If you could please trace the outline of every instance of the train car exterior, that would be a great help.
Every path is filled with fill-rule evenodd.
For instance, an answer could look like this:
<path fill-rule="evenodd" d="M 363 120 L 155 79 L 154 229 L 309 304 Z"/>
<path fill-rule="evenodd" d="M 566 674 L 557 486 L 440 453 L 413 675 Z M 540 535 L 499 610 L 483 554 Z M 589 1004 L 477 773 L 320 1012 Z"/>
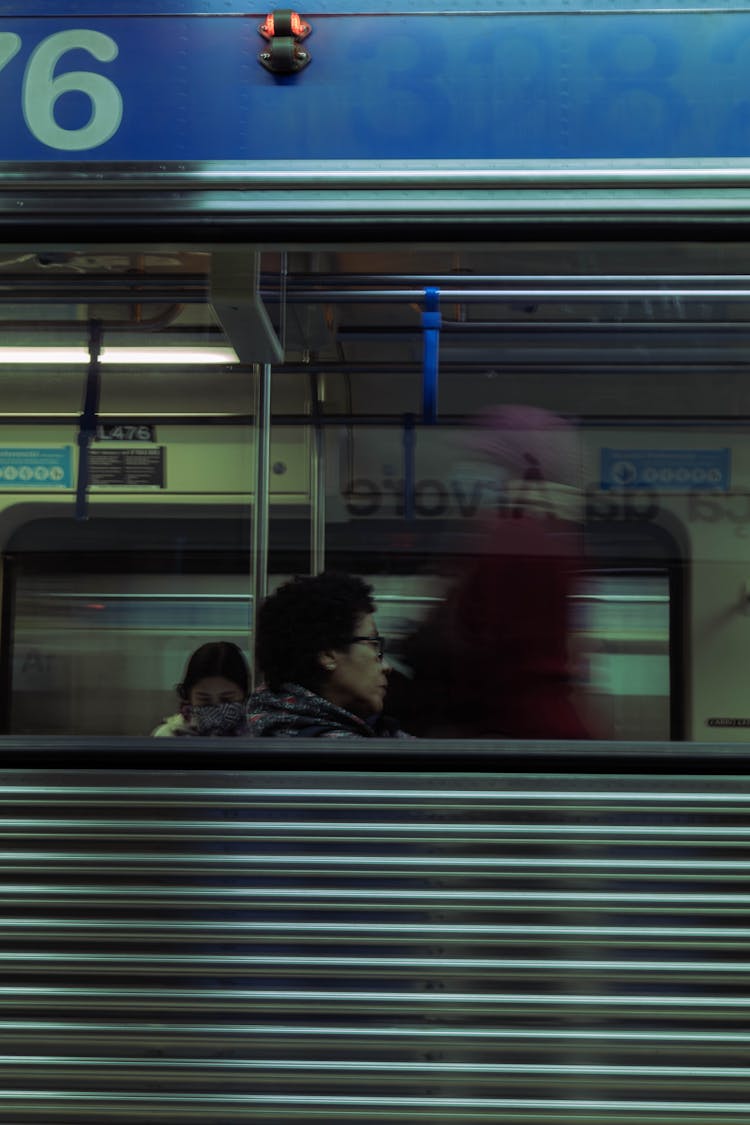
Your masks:
<path fill-rule="evenodd" d="M 735 1125 L 748 1117 L 747 783 L 750 454 L 747 407 L 750 216 L 749 0 L 495 0 L 307 0 L 304 11 L 204 0 L 0 0 L 0 558 L 1 901 L 0 1104 L 13 1122 L 166 1121 L 517 1123 L 528 1125 Z M 565 598 L 566 681 L 594 738 L 431 738 L 362 752 L 287 742 L 144 738 L 171 709 L 187 655 L 204 640 L 234 639 L 252 660 L 255 607 L 289 574 L 347 569 L 372 582 L 395 683 L 414 690 L 413 636 L 442 613 L 466 568 L 510 549 L 520 526 L 575 560 L 576 584 Z M 505 608 L 534 589 L 521 564 L 492 594 Z"/>
<path fill-rule="evenodd" d="M 1 492 L 6 567 L 2 639 L 3 722 L 9 733 L 138 733 L 165 709 L 189 645 L 224 628 L 247 637 L 251 605 L 283 573 L 345 563 L 372 574 L 396 644 L 444 591 L 440 561 L 489 503 L 491 485 L 461 475 L 460 438 L 479 411 L 502 402 L 528 403 L 576 420 L 581 440 L 581 515 L 587 540 L 586 577 L 573 610 L 574 642 L 601 733 L 616 738 L 745 739 L 745 429 L 741 405 L 745 292 L 742 44 L 748 15 L 743 4 L 705 4 L 676 13 L 667 4 L 606 2 L 589 11 L 547 1 L 515 6 L 321 3 L 285 25 L 238 3 L 3 6 L 1 76 L 8 104 L 1 201 L 6 345 Z M 193 589 L 180 569 L 187 541 L 202 557 L 222 515 L 225 576 L 212 580 L 210 561 Z M 108 570 L 127 539 L 152 565 L 153 579 L 97 576 L 86 563 L 88 544 L 97 542 L 96 566 Z M 424 319 L 428 288 L 441 310 L 439 365 L 428 372 Z M 105 652 L 109 689 L 93 707 L 84 687 Z M 85 391 L 95 325 L 102 369 Z M 174 588 L 178 618 L 158 606 L 166 585 Z M 409 541 L 433 561 L 406 566 Z M 110 540 L 102 518 L 130 521 Z M 142 597 L 153 599 L 151 628 L 144 632 Z M 48 556 L 58 556 L 67 571 L 57 584 Z"/>

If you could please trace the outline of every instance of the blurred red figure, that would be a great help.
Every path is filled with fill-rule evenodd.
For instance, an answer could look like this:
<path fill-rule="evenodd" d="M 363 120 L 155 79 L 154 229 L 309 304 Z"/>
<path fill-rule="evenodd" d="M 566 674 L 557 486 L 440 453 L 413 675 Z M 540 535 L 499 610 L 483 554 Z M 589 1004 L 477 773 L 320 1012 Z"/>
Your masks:
<path fill-rule="evenodd" d="M 583 739 L 591 736 L 571 700 L 571 663 L 569 651 L 570 596 L 574 591 L 581 566 L 580 517 L 580 464 L 575 432 L 565 421 L 543 410 L 522 405 L 497 408 L 481 416 L 471 442 L 471 452 L 498 481 L 497 505 L 482 521 L 479 548 L 441 605 L 406 643 L 405 655 L 414 675 L 401 717 L 404 728 L 417 735 L 439 737 L 506 737 L 528 739 Z"/>

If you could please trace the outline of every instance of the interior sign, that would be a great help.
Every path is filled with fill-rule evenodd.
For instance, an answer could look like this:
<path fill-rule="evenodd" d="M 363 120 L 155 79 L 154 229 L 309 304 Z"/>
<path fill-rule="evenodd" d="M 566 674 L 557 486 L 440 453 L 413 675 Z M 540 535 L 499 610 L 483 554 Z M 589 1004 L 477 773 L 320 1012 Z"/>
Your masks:
<path fill-rule="evenodd" d="M 156 430 L 154 426 L 146 424 L 106 423 L 97 425 L 95 437 L 95 441 L 103 441 L 156 442 Z"/>
<path fill-rule="evenodd" d="M 8 447 L 0 448 L 0 488 L 6 489 L 51 488 L 72 488 L 72 458 L 70 446 L 44 448 Z"/>
<path fill-rule="evenodd" d="M 94 449 L 90 450 L 89 469 L 89 479 L 91 487 L 165 488 L 165 469 L 164 446 L 153 449 L 116 449 L 106 450 Z"/>
<path fill-rule="evenodd" d="M 628 489 L 693 492 L 706 490 L 725 491 L 730 487 L 730 448 L 707 450 L 681 450 L 665 449 L 659 450 L 601 448 L 601 490 Z"/>

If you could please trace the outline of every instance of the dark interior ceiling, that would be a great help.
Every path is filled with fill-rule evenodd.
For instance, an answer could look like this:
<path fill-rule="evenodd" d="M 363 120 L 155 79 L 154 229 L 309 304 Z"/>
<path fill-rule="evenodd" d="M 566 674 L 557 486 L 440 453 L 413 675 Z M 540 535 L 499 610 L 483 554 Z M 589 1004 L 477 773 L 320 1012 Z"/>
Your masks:
<path fill-rule="evenodd" d="M 441 368 L 609 369 L 627 365 L 733 366 L 747 363 L 746 329 L 750 320 L 750 268 L 745 244 L 717 247 L 707 244 L 511 244 L 480 250 L 460 246 L 449 250 L 346 248 L 314 253 L 262 254 L 260 261 L 260 293 L 275 322 L 282 302 L 286 312 L 286 368 L 314 365 L 333 371 L 408 369 L 421 364 L 423 296 L 428 285 L 440 289 Z M 0 264 L 0 329 L 4 343 L 84 344 L 91 317 L 102 321 L 106 340 L 131 343 L 138 339 L 158 345 L 226 339 L 211 306 L 212 253 L 193 250 L 132 252 L 38 252 L 7 256 Z M 253 247 L 239 247 L 237 258 L 253 254 Z"/>

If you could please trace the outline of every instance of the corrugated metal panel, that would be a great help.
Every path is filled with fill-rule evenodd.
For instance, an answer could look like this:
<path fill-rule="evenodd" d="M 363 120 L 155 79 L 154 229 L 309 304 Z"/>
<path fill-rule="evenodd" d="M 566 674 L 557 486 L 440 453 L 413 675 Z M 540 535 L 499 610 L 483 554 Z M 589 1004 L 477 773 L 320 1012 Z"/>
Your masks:
<path fill-rule="evenodd" d="M 602 752 L 602 773 L 407 773 L 156 770 L 8 770 L 2 772 L 0 951 L 0 1119 L 11 1122 L 397 1122 L 735 1125 L 750 1120 L 750 1012 L 748 823 L 750 779 L 728 775 L 610 775 Z"/>

